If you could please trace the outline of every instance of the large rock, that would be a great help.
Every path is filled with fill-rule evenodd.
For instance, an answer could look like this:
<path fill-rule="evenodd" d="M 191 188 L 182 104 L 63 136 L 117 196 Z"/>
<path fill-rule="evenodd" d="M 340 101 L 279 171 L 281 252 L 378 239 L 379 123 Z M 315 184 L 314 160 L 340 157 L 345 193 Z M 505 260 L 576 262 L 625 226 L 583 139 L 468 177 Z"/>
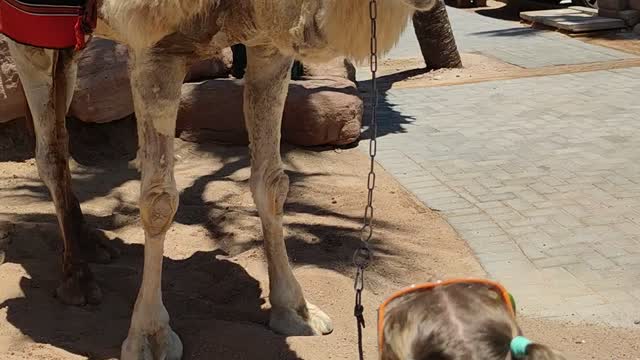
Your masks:
<path fill-rule="evenodd" d="M 303 72 L 305 76 L 316 77 L 324 77 L 328 76 L 333 77 L 339 77 L 348 79 L 355 83 L 356 81 L 356 68 L 349 60 L 343 57 L 338 57 L 327 62 L 321 63 L 303 63 Z"/>
<path fill-rule="evenodd" d="M 24 117 L 27 108 L 27 104 L 17 71 L 15 64 L 9 53 L 8 45 L 4 37 L 0 34 L 0 123 L 6 122 L 17 118 Z"/>
<path fill-rule="evenodd" d="M 342 145 L 352 143 L 359 138 L 363 106 L 355 85 L 355 71 L 350 63 L 342 58 L 331 63 L 307 67 L 307 73 L 316 74 L 291 83 L 283 118 L 283 139 L 289 143 L 306 146 L 323 145 Z M 80 56 L 77 84 L 69 114 L 83 122 L 102 123 L 125 118 L 134 112 L 128 72 L 128 57 L 126 47 L 105 39 L 95 38 Z M 232 143 L 247 143 L 247 135 L 243 120 L 242 105 L 243 88 L 242 81 L 225 79 L 184 84 L 177 129 L 183 130 L 183 137 L 194 136 Z M 0 41 L 0 122 L 24 116 L 26 101 L 13 63 L 8 53 L 6 43 Z M 231 65 L 231 54 L 226 49 L 221 55 L 221 60 L 211 60 L 207 62 L 194 64 L 187 80 L 227 76 Z"/>
<path fill-rule="evenodd" d="M 182 87 L 181 101 L 176 125 L 182 139 L 198 142 L 202 140 L 211 140 L 234 144 L 244 144 L 248 143 L 246 130 L 243 120 L 242 100 L 243 94 L 243 81 L 231 79 L 217 79 L 194 83 L 185 83 Z"/>
<path fill-rule="evenodd" d="M 225 78 L 230 75 L 233 63 L 233 56 L 231 48 L 225 48 L 218 54 L 214 58 L 205 60 L 197 61 L 191 65 L 187 75 L 186 74 L 185 82 L 195 82 L 219 78 Z"/>
<path fill-rule="evenodd" d="M 101 38 L 94 38 L 89 44 L 86 50 L 82 52 L 79 59 L 77 83 L 69 115 L 86 122 L 97 123 L 103 123 L 124 118 L 134 112 L 128 69 L 128 56 L 126 46 Z"/>
<path fill-rule="evenodd" d="M 95 123 L 104 123 L 124 118 L 134 113 L 129 77 L 127 47 L 102 38 L 95 38 L 81 55 L 79 59 L 77 84 L 70 110 L 69 115 L 86 122 Z M 232 62 L 231 49 L 225 49 L 215 58 L 196 62 L 192 64 L 185 81 L 195 81 L 223 77 L 227 77 L 231 70 Z"/>
<path fill-rule="evenodd" d="M 306 77 L 299 81 L 293 81 L 289 88 L 289 92 L 285 106 L 282 129 L 284 140 L 288 143 L 307 146 L 324 145 L 344 145 L 352 143 L 359 139 L 363 113 L 363 103 L 355 84 L 350 80 L 325 76 L 321 78 Z"/>
<path fill-rule="evenodd" d="M 288 143 L 305 146 L 349 144 L 359 139 L 363 109 L 363 103 L 353 82 L 340 78 L 327 76 L 320 78 L 307 77 L 302 80 L 291 82 L 284 112 L 282 131 L 284 140 Z M 197 140 L 203 138 L 227 143 L 244 144 L 248 142 L 246 129 L 244 124 L 242 107 L 243 95 L 242 81 L 226 79 L 183 84 L 182 97 L 177 126 L 182 138 L 188 140 Z"/>

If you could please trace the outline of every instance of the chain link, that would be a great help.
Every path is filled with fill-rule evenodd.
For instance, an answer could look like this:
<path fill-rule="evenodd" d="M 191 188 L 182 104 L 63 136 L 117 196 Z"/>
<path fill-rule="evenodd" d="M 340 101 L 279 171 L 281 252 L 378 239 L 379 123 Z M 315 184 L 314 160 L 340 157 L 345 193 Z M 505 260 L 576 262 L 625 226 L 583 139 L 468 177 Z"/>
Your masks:
<path fill-rule="evenodd" d="M 353 258 L 354 265 L 357 267 L 354 288 L 356 293 L 355 300 L 354 315 L 357 319 L 358 333 L 358 346 L 360 359 L 364 359 L 362 339 L 362 330 L 365 326 L 364 315 L 364 308 L 362 304 L 362 292 L 364 288 L 364 272 L 373 259 L 373 254 L 369 244 L 373 236 L 373 218 L 374 214 L 373 201 L 373 194 L 375 187 L 376 178 L 375 167 L 375 158 L 377 150 L 377 108 L 378 102 L 377 75 L 378 58 L 377 51 L 377 0 L 369 0 L 369 12 L 371 23 L 370 54 L 371 88 L 371 109 L 369 129 L 369 148 L 370 166 L 367 181 L 367 203 L 364 212 L 363 221 L 363 225 L 360 232 L 360 246 L 355 252 Z"/>
<path fill-rule="evenodd" d="M 377 116 L 378 94 L 376 77 L 378 56 L 377 51 L 377 0 L 370 0 L 369 5 L 369 13 L 371 21 L 370 60 L 370 69 L 372 77 L 371 82 L 372 86 L 371 113 L 369 128 L 370 139 L 369 140 L 369 149 L 370 165 L 367 180 L 367 203 L 364 210 L 363 223 L 360 234 L 360 247 L 354 255 L 354 263 L 360 272 L 369 265 L 372 255 L 369 244 L 373 234 L 373 218 L 374 214 L 373 201 L 373 194 L 375 187 L 376 180 L 375 165 L 375 158 L 377 151 Z M 356 281 L 356 289 L 361 288 Z M 356 279 L 361 279 L 363 276 L 356 276 Z"/>

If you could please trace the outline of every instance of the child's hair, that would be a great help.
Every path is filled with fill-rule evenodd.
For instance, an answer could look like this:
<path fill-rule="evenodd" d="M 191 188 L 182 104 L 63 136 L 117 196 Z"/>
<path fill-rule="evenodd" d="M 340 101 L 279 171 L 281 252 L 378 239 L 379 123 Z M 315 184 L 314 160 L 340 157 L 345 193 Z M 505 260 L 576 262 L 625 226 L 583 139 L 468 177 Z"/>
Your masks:
<path fill-rule="evenodd" d="M 521 335 L 521 331 L 501 296 L 487 284 L 454 283 L 435 287 L 429 290 L 413 292 L 393 300 L 387 307 L 384 322 L 384 342 L 381 346 L 381 360 L 458 360 L 462 359 L 485 360 L 497 360 L 514 359 L 511 353 L 511 342 L 514 337 Z M 527 346 L 526 355 L 519 359 L 532 360 L 565 360 L 563 356 L 544 345 L 533 343 Z"/>

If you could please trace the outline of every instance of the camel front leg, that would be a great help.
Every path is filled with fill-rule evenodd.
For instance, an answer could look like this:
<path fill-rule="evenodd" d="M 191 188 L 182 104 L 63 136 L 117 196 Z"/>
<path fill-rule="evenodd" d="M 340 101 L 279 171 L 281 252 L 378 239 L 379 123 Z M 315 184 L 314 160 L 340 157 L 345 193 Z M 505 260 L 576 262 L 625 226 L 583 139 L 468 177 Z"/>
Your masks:
<path fill-rule="evenodd" d="M 295 278 L 290 267 L 284 241 L 283 226 L 283 207 L 288 193 L 289 181 L 283 170 L 280 154 L 281 125 L 285 99 L 287 94 L 292 59 L 285 57 L 274 49 L 262 47 L 247 47 L 248 63 L 245 79 L 244 106 L 245 119 L 250 139 L 251 167 L 250 187 L 261 219 L 269 271 L 271 312 L 270 327 L 280 333 L 287 335 L 315 335 L 328 334 L 333 330 L 330 318 L 318 308 L 305 300 L 301 287 Z"/>
<path fill-rule="evenodd" d="M 169 55 L 160 55 L 151 50 L 139 51 L 133 50 L 131 57 L 131 81 L 134 104 L 138 123 L 139 141 L 138 159 L 141 172 L 140 212 L 145 234 L 144 268 L 142 282 L 134 309 L 128 336 L 122 346 L 121 360 L 173 360 L 180 359 L 182 355 L 182 345 L 180 339 L 169 326 L 169 315 L 162 301 L 161 284 L 164 241 L 178 206 L 178 196 L 174 176 L 174 134 L 182 80 L 186 73 L 184 59 Z"/>
<path fill-rule="evenodd" d="M 115 253 L 109 250 L 87 231 L 80 205 L 71 188 L 71 175 L 68 163 L 68 136 L 65 124 L 65 116 L 71 101 L 76 78 L 76 65 L 72 58 L 73 54 L 71 50 L 49 50 L 22 45 L 8 40 L 9 48 L 17 67 L 29 105 L 36 137 L 36 161 L 39 174 L 49 191 L 54 204 L 64 245 L 63 266 L 63 281 L 56 291 L 57 298 L 66 304 L 81 305 L 88 303 L 98 303 L 101 298 L 101 292 L 86 262 L 93 260 L 106 263 Z"/>

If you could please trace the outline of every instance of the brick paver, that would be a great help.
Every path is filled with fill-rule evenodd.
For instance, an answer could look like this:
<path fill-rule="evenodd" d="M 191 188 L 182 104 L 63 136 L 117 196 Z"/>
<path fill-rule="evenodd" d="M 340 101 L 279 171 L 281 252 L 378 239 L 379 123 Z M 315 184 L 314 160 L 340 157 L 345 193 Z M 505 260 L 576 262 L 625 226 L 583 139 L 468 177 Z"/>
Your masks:
<path fill-rule="evenodd" d="M 561 318 L 630 326 L 640 318 L 640 223 L 640 68 L 623 69 L 432 88 L 392 89 L 383 94 L 380 103 L 380 138 L 378 144 L 378 162 L 427 205 L 440 211 L 471 247 L 490 276 L 506 284 L 518 299 L 520 310 L 531 316 Z M 615 56 L 610 50 L 595 46 L 580 45 L 566 49 L 581 61 L 587 56 Z M 575 41 L 556 34 L 539 33 L 522 38 L 518 48 L 527 47 L 526 39 L 543 37 L 552 43 L 548 48 L 558 48 Z M 465 17 L 467 32 L 479 27 L 469 23 L 475 17 L 481 22 L 497 22 L 451 9 L 452 21 Z M 500 43 L 509 37 L 496 37 L 492 48 L 483 49 L 489 54 L 495 49 L 508 46 Z M 508 57 L 519 57 L 517 49 L 512 49 Z M 466 45 L 469 34 L 457 40 Z M 549 52 L 539 49 L 541 59 Z M 550 62 L 560 61 L 556 53 Z"/>

